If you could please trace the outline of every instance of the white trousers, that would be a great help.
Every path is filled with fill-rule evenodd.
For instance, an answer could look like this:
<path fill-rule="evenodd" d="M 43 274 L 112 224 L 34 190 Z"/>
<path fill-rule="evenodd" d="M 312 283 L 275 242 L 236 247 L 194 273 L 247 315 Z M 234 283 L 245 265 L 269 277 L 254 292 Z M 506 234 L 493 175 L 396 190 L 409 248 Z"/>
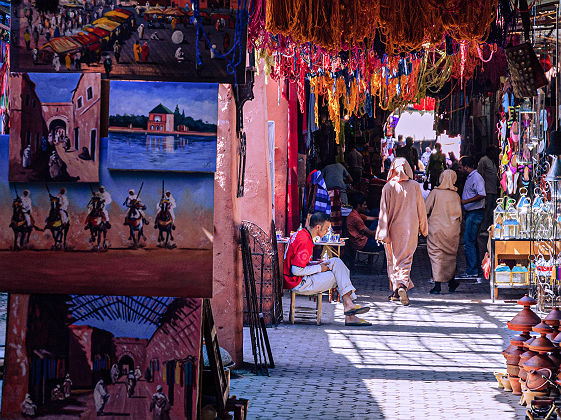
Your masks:
<path fill-rule="evenodd" d="M 332 258 L 327 261 L 331 270 L 307 276 L 303 276 L 301 283 L 291 290 L 302 295 L 311 295 L 326 291 L 336 287 L 341 295 L 342 296 L 352 291 L 351 298 L 356 300 L 355 289 L 350 280 L 350 271 L 340 258 Z"/>

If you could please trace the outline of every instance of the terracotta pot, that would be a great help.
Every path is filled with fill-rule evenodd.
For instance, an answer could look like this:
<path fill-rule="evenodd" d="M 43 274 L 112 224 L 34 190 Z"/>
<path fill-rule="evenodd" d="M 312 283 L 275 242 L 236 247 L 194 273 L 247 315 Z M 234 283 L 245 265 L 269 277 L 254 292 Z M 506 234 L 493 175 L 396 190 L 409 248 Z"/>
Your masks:
<path fill-rule="evenodd" d="M 516 376 L 518 377 L 521 369 L 517 364 L 507 364 L 507 372 L 509 375 Z"/>
<path fill-rule="evenodd" d="M 561 309 L 560 311 L 558 307 L 554 307 L 550 312 L 544 319 L 545 323 L 551 326 L 558 326 L 560 325 L 561 317 Z"/>
<path fill-rule="evenodd" d="M 554 344 L 558 344 L 561 343 L 561 332 L 556 335 L 558 336 L 556 336 L 551 340 Z"/>
<path fill-rule="evenodd" d="M 535 391 L 526 390 L 525 392 L 523 389 L 522 393 L 523 395 L 520 402 L 520 405 L 527 406 L 529 407 L 531 405 L 531 401 L 536 397 L 540 397 L 548 395 L 547 394 L 547 392 Z"/>
<path fill-rule="evenodd" d="M 537 338 L 529 345 L 529 349 L 532 351 L 543 352 L 550 352 L 556 349 L 555 348 L 555 347 L 551 341 L 545 337 L 545 334 L 542 334 L 542 336 Z"/>
<path fill-rule="evenodd" d="M 533 341 L 536 337 L 535 336 L 531 336 L 530 338 L 523 343 L 523 347 L 527 349 L 529 346 Z"/>
<path fill-rule="evenodd" d="M 527 371 L 522 368 L 520 368 L 519 371 L 519 376 L 521 380 L 521 381 L 525 381 L 527 378 Z"/>
<path fill-rule="evenodd" d="M 519 367 L 520 366 L 521 366 L 530 359 L 538 354 L 537 352 L 531 351 L 529 350 L 520 355 Z"/>
<path fill-rule="evenodd" d="M 532 327 L 540 323 L 541 319 L 528 307 L 524 307 L 524 309 L 514 316 L 511 321 L 507 322 L 507 327 L 512 330 L 517 331 L 528 332 L 532 330 Z"/>
<path fill-rule="evenodd" d="M 527 371 L 540 369 L 544 368 L 548 369 L 552 369 L 552 370 L 557 368 L 552 362 L 547 355 L 543 354 L 538 354 L 525 362 L 521 367 Z"/>
<path fill-rule="evenodd" d="M 502 383 L 501 378 L 505 376 L 505 373 L 503 372 L 499 372 L 495 371 L 494 374 L 495 377 L 498 383 L 498 387 L 499 389 L 503 389 L 504 388 Z"/>
<path fill-rule="evenodd" d="M 517 304 L 520 305 L 527 307 L 531 306 L 536 304 L 537 302 L 535 299 L 531 298 L 526 294 L 523 297 L 517 301 Z"/>
<path fill-rule="evenodd" d="M 543 321 L 542 321 L 538 323 L 539 324 L 533 326 L 532 329 L 533 332 L 539 333 L 543 335 L 551 333 L 555 330 L 554 329 Z"/>
<path fill-rule="evenodd" d="M 530 334 L 528 333 L 522 333 L 522 334 L 512 337 L 510 341 L 510 344 L 516 346 L 523 346 L 524 342 L 532 338 Z"/>
<path fill-rule="evenodd" d="M 549 354 L 548 355 L 548 356 L 556 368 L 557 371 L 560 365 L 561 367 L 561 358 L 558 352 L 559 351 L 555 351 Z"/>
<path fill-rule="evenodd" d="M 530 370 L 527 377 L 526 384 L 527 388 L 532 391 L 544 391 L 548 389 L 549 384 L 547 380 L 542 377 L 544 376 L 550 379 L 553 375 L 551 369 L 540 369 L 538 370 Z"/>
<path fill-rule="evenodd" d="M 513 394 L 516 395 L 522 395 L 521 386 L 521 385 L 519 377 L 508 375 L 508 378 L 510 382 L 512 389 Z"/>
<path fill-rule="evenodd" d="M 512 388 L 511 384 L 507 375 L 505 375 L 500 378 L 502 384 L 505 391 L 512 392 Z"/>

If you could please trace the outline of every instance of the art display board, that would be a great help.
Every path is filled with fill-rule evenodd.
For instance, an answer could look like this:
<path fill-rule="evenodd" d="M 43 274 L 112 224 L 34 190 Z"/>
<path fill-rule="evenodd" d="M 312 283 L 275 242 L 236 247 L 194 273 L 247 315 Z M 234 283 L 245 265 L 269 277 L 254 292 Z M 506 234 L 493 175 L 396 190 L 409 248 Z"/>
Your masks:
<path fill-rule="evenodd" d="M 23 72 L 99 73 L 110 79 L 159 80 L 197 82 L 245 83 L 246 40 L 247 25 L 234 9 L 213 10 L 200 9 L 200 19 L 196 19 L 189 0 L 137 2 L 115 0 L 82 2 L 61 0 L 54 12 L 39 12 L 33 0 L 22 0 L 12 4 L 11 71 Z"/>
<path fill-rule="evenodd" d="M 45 419 L 68 418 L 95 419 L 98 413 L 109 417 L 137 419 L 154 418 L 195 419 L 197 411 L 201 332 L 202 299 L 134 296 L 11 294 L 9 298 L 8 330 L 1 414 L 2 419 L 21 419 L 26 414 Z M 163 411 L 167 416 L 159 416 Z"/>
<path fill-rule="evenodd" d="M 101 112 L 101 79 L 99 74 L 12 73 L 10 77 L 10 99 L 9 103 L 11 132 L 9 181 L 16 182 L 99 182 L 99 147 Z"/>

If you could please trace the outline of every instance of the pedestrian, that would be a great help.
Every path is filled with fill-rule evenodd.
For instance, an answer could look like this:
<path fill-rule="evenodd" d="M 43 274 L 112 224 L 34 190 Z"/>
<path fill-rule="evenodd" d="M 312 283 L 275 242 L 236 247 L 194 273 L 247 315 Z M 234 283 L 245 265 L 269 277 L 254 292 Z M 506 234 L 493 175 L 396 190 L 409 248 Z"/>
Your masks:
<path fill-rule="evenodd" d="M 117 63 L 119 63 L 121 50 L 121 46 L 118 40 L 116 40 L 113 49 L 115 57 Z"/>
<path fill-rule="evenodd" d="M 30 50 L 30 44 L 31 36 L 28 29 L 26 27 L 24 34 L 24 40 L 26 45 L 26 49 L 29 50 Z"/>
<path fill-rule="evenodd" d="M 426 147 L 425 150 L 420 159 L 424 166 L 426 167 L 428 164 L 430 156 L 432 152 L 430 147 Z"/>
<path fill-rule="evenodd" d="M 149 47 L 146 41 L 144 43 L 141 50 L 142 60 L 143 63 L 145 63 L 148 61 L 149 53 Z"/>
<path fill-rule="evenodd" d="M 75 69 L 77 70 L 81 70 L 81 62 L 82 56 L 79 50 L 75 55 L 74 60 Z"/>
<path fill-rule="evenodd" d="M 21 405 L 21 413 L 23 417 L 35 417 L 37 412 L 37 406 L 33 401 L 31 398 L 30 394 L 27 393 L 24 400 Z"/>
<path fill-rule="evenodd" d="M 348 204 L 347 189 L 347 183 L 352 183 L 353 179 L 345 167 L 341 163 L 337 163 L 333 157 L 330 161 L 330 164 L 326 165 L 322 171 L 323 176 L 328 190 L 339 189 L 340 199 L 342 204 Z"/>
<path fill-rule="evenodd" d="M 311 264 L 314 244 L 312 239 L 317 236 L 322 237 L 328 232 L 330 225 L 328 214 L 317 212 L 311 216 L 307 226 L 291 236 L 286 250 L 283 264 L 284 286 L 298 294 L 307 295 L 313 295 L 337 287 L 344 307 L 345 325 L 350 326 L 368 326 L 372 324 L 355 316 L 368 312 L 370 308 L 354 304 L 356 298 L 355 289 L 350 279 L 350 272 L 343 262 L 338 258 L 332 258 L 317 264 Z"/>
<path fill-rule="evenodd" d="M 46 37 L 47 42 L 49 42 L 51 38 L 51 29 L 47 29 L 45 35 L 45 39 Z"/>
<path fill-rule="evenodd" d="M 141 24 L 139 25 L 137 30 L 139 35 L 139 39 L 141 40 L 143 39 L 144 31 L 144 24 Z"/>
<path fill-rule="evenodd" d="M 33 35 L 34 45 L 35 43 L 36 48 L 40 47 L 39 46 L 38 44 L 39 42 L 39 32 L 37 28 L 38 27 L 34 27 L 32 35 Z"/>
<path fill-rule="evenodd" d="M 487 231 L 493 220 L 493 213 L 496 206 L 498 186 L 498 174 L 497 163 L 499 159 L 499 155 L 498 148 L 493 145 L 487 147 L 485 155 L 479 161 L 477 169 L 478 173 L 482 176 L 485 182 L 485 190 L 486 194 L 485 203 L 485 213 L 481 228 L 482 231 Z"/>
<path fill-rule="evenodd" d="M 103 411 L 106 404 L 110 396 L 106 388 L 105 384 L 103 380 L 99 380 L 96 385 L 93 392 L 94 402 L 96 410 L 96 413 L 99 417 L 104 415 Z"/>
<path fill-rule="evenodd" d="M 446 169 L 446 156 L 442 152 L 440 143 L 436 143 L 434 149 L 433 153 L 430 155 L 427 167 L 426 168 L 426 174 L 428 175 L 430 184 L 431 184 L 431 189 L 434 189 L 438 184 L 440 178 L 440 174 Z"/>
<path fill-rule="evenodd" d="M 417 247 L 419 233 L 427 237 L 428 231 L 426 209 L 419 184 L 413 180 L 413 175 L 411 167 L 405 158 L 396 158 L 392 163 L 388 175 L 388 181 L 382 190 L 378 227 L 376 233 L 376 239 L 384 243 L 387 259 L 387 270 L 391 288 L 393 293 L 390 297 L 391 300 L 400 300 L 403 306 L 409 305 L 409 299 L 406 292 L 415 286 L 409 277 L 414 253 Z"/>
<path fill-rule="evenodd" d="M 449 292 L 454 292 L 459 284 L 455 279 L 456 263 L 456 258 L 459 244 L 462 216 L 461 202 L 455 184 L 457 176 L 454 171 L 447 169 L 441 174 L 439 185 L 429 193 L 425 203 L 428 217 L 428 228 L 427 249 L 432 269 L 432 275 L 435 285 L 430 291 L 431 294 L 439 294 L 441 290 L 441 284 L 447 282 Z"/>
<path fill-rule="evenodd" d="M 56 72 L 59 72 L 60 70 L 61 63 L 60 62 L 60 57 L 55 53 L 53 57 L 52 64 Z"/>
<path fill-rule="evenodd" d="M 65 57 L 65 66 L 68 71 L 72 70 L 71 69 L 71 61 L 70 53 L 67 53 Z"/>
<path fill-rule="evenodd" d="M 53 37 L 55 38 L 60 37 L 61 33 L 60 35 L 60 30 L 58 26 L 56 26 L 53 33 Z"/>
<path fill-rule="evenodd" d="M 134 58 L 136 63 L 139 63 L 140 61 L 141 48 L 138 39 L 133 45 L 133 50 Z"/>
<path fill-rule="evenodd" d="M 348 241 L 351 249 L 355 251 L 372 252 L 377 252 L 384 249 L 375 239 L 376 230 L 378 222 L 378 217 L 366 216 L 367 209 L 365 196 L 360 193 L 354 193 L 349 195 L 349 201 L 353 208 L 351 212 L 347 217 L 347 229 L 349 237 Z M 369 222 L 369 226 L 365 225 L 365 221 Z"/>
<path fill-rule="evenodd" d="M 177 20 L 174 16 L 174 18 L 172 18 L 171 25 L 172 32 L 176 30 L 175 29 L 177 24 Z"/>
<path fill-rule="evenodd" d="M 362 154 L 357 150 L 355 145 L 351 144 L 349 148 L 350 150 L 347 157 L 346 162 L 348 166 L 348 171 L 353 180 L 353 184 L 355 187 L 359 186 L 361 181 L 364 164 L 364 160 Z"/>
<path fill-rule="evenodd" d="M 32 51 L 32 58 L 33 64 L 37 64 L 38 60 L 38 52 L 37 48 L 34 48 Z"/>
<path fill-rule="evenodd" d="M 169 420 L 170 418 L 169 411 L 171 410 L 171 406 L 167 396 L 163 393 L 163 389 L 162 385 L 158 385 L 155 392 L 157 393 L 153 394 L 149 409 L 152 414 L 152 420 Z"/>
<path fill-rule="evenodd" d="M 485 182 L 483 178 L 476 169 L 477 165 L 475 159 L 471 156 L 465 156 L 460 159 L 460 166 L 468 175 L 463 189 L 461 202 L 465 211 L 465 224 L 463 241 L 466 261 L 466 271 L 459 277 L 464 278 L 477 278 L 480 261 L 477 240 L 479 229 L 485 214 L 485 199 L 486 195 L 485 188 Z"/>
<path fill-rule="evenodd" d="M 103 62 L 104 67 L 107 79 L 108 78 L 110 77 L 110 73 L 112 69 L 112 61 L 110 55 L 106 55 L 106 56 Z"/>

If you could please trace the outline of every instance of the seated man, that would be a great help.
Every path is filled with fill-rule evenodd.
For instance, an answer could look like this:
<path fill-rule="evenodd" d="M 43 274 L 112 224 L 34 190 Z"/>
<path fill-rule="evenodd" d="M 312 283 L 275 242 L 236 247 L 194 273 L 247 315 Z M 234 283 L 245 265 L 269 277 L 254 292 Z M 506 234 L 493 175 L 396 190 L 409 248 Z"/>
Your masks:
<path fill-rule="evenodd" d="M 372 324 L 355 315 L 368 312 L 370 308 L 354 304 L 352 299 L 356 299 L 355 290 L 350 280 L 350 272 L 343 262 L 338 258 L 332 258 L 319 264 L 310 263 L 313 253 L 313 238 L 317 236 L 322 237 L 327 233 L 330 225 L 329 218 L 325 213 L 317 212 L 310 217 L 309 223 L 305 228 L 292 235 L 285 251 L 283 270 L 284 274 L 284 287 L 299 294 L 310 295 L 326 291 L 336 286 L 341 296 L 344 307 L 345 325 L 350 326 L 368 326 Z"/>
<path fill-rule="evenodd" d="M 350 195 L 349 201 L 353 208 L 353 209 L 347 218 L 347 228 L 349 236 L 349 244 L 353 250 L 367 252 L 377 252 L 383 250 L 383 245 L 379 245 L 375 239 L 375 235 L 378 221 L 378 217 L 367 216 L 365 215 L 367 208 L 366 203 L 366 199 L 363 194 L 358 193 Z M 366 226 L 365 221 L 371 222 L 370 227 Z"/>

